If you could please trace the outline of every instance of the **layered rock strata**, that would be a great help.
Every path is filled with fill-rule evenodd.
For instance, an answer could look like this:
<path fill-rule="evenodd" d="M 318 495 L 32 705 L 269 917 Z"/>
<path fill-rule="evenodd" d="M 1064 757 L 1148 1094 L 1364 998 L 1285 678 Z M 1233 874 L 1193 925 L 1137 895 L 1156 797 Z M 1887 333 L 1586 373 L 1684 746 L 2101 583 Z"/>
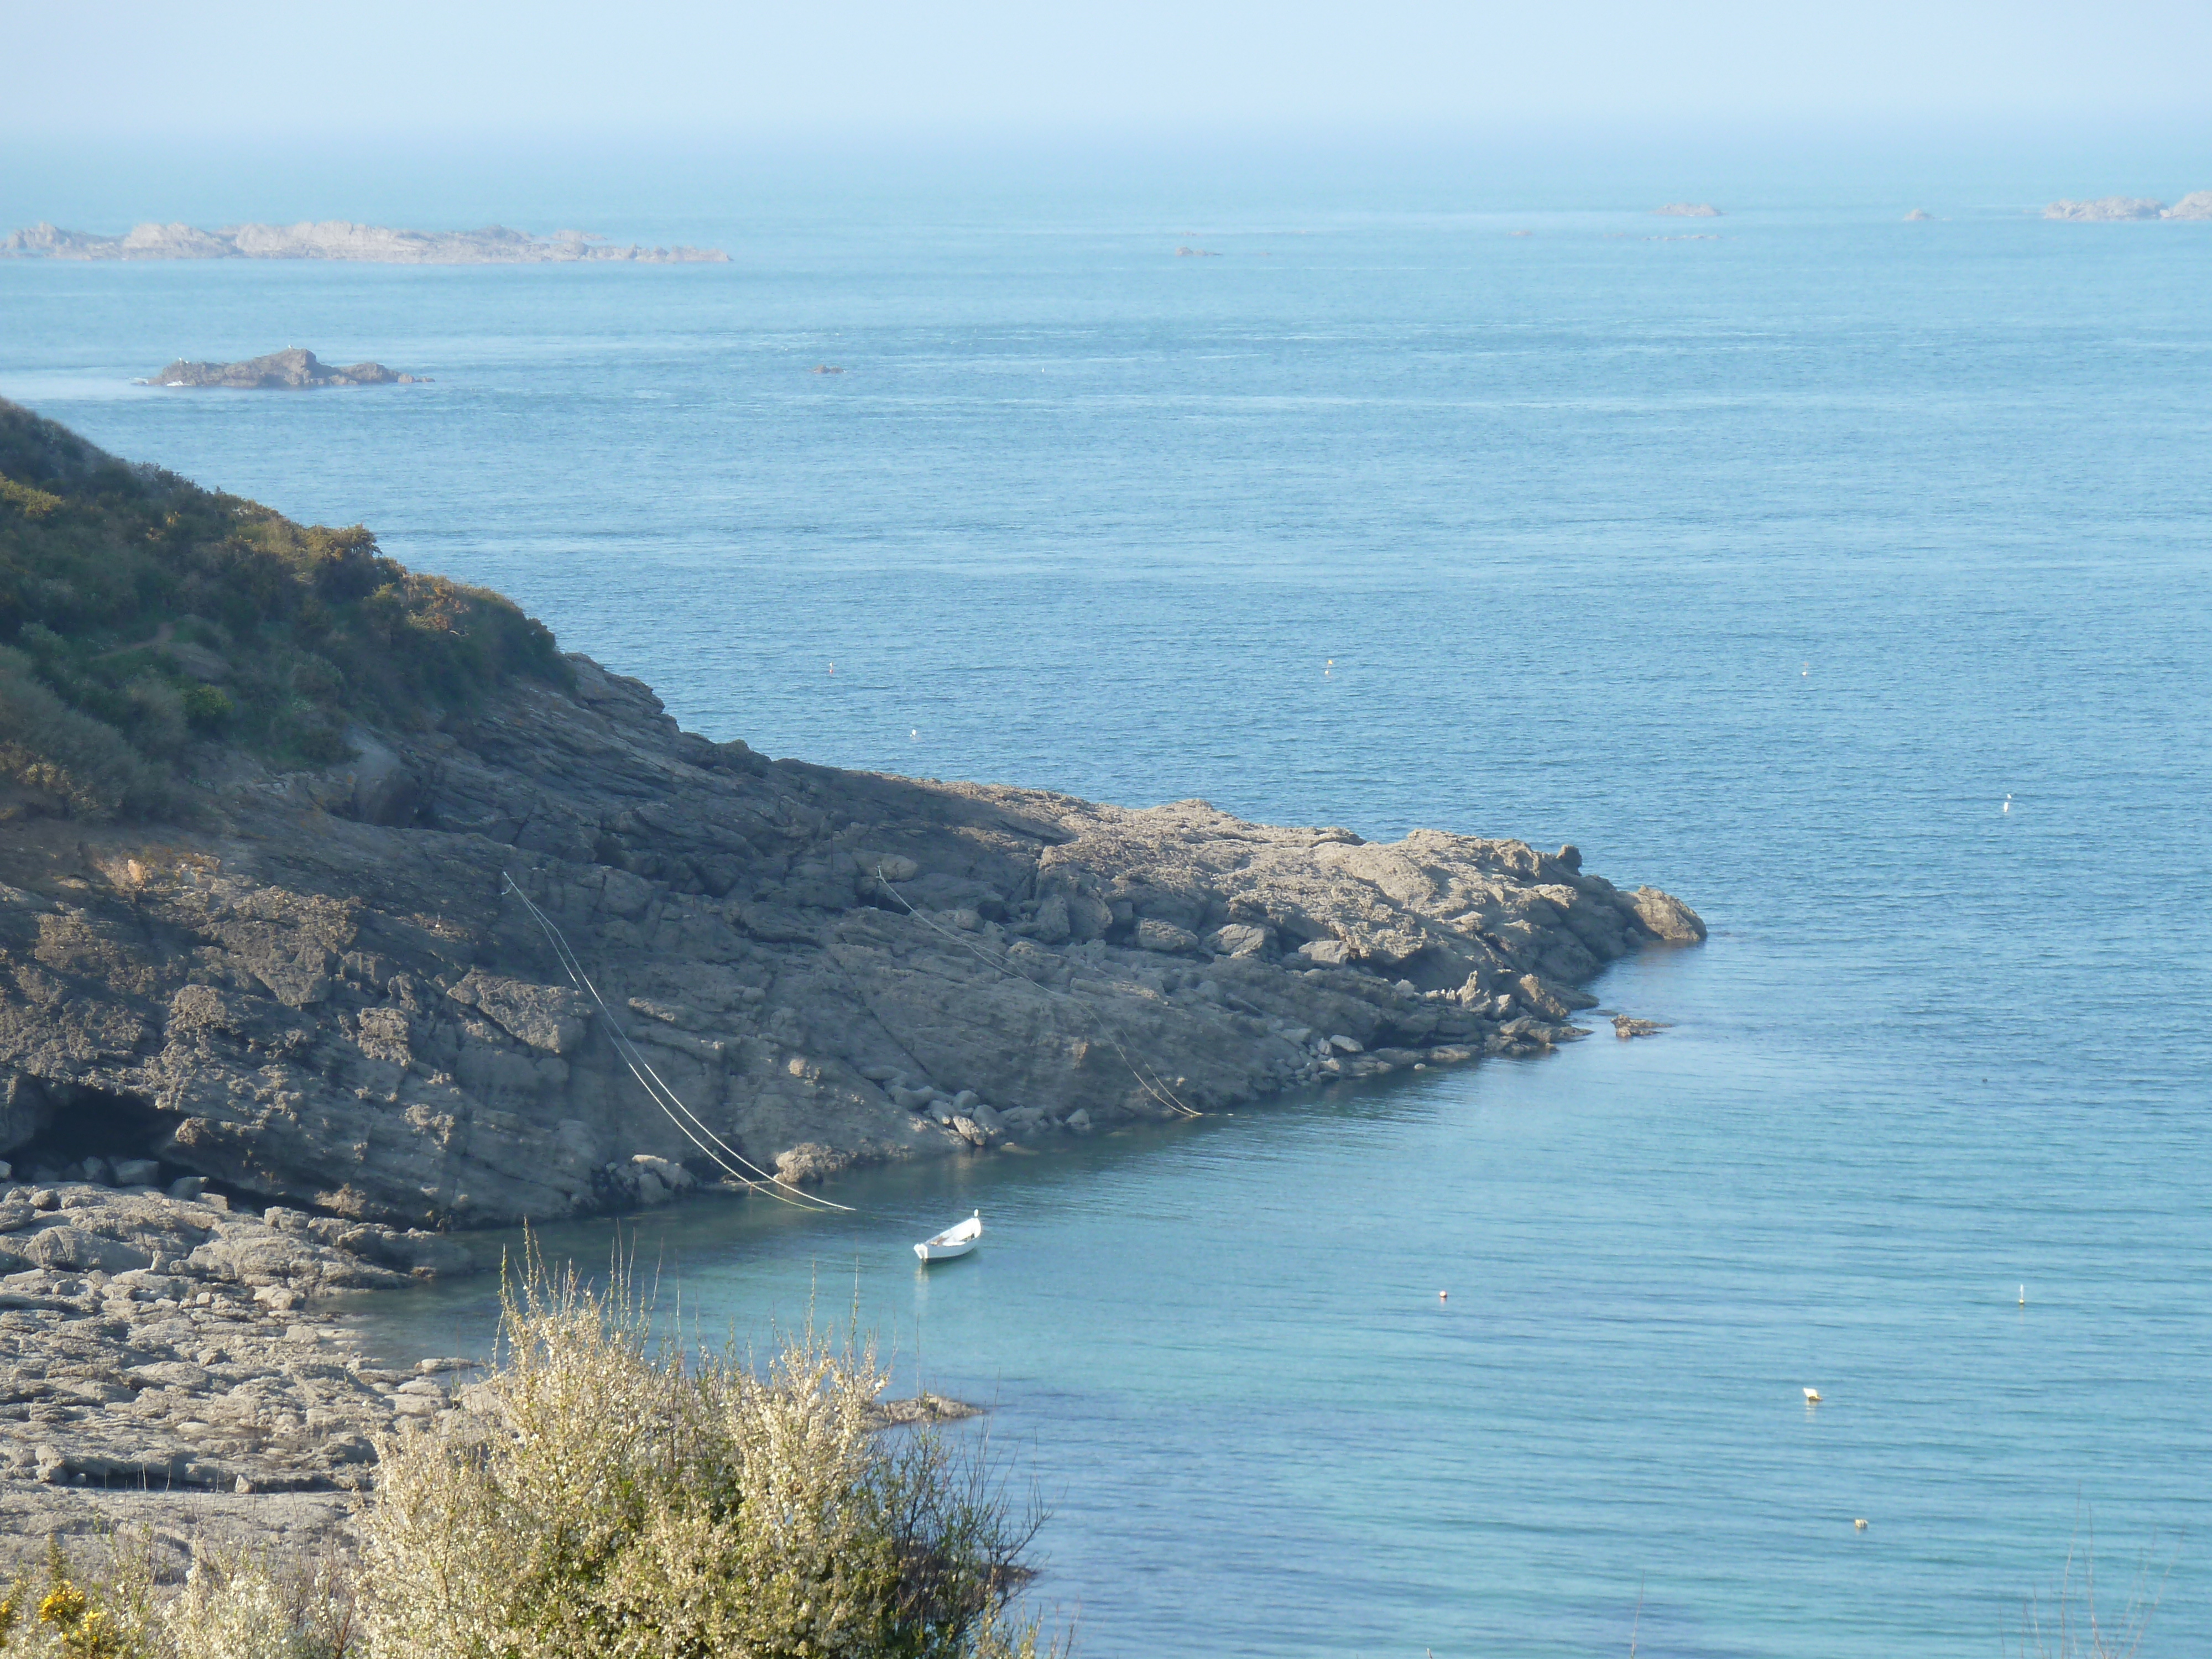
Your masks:
<path fill-rule="evenodd" d="M 319 772 L 271 774 L 234 751 L 209 763 L 192 822 L 95 825 L 14 804 L 0 830 L 0 1151 L 27 1170 L 87 1155 L 158 1160 L 160 1179 L 198 1174 L 231 1194 L 413 1228 L 483 1224 L 636 1206 L 721 1171 L 641 1090 L 614 1038 L 625 1036 L 693 1113 L 754 1167 L 804 1182 L 855 1164 L 1048 1144 L 1121 1121 L 1217 1109 L 1320 1081 L 1543 1049 L 1577 1036 L 1581 981 L 1643 945 L 1701 939 L 1698 917 L 1656 889 L 1625 892 L 1582 869 L 1578 854 L 1425 830 L 1376 845 L 1346 830 L 1257 826 L 1195 801 L 1134 811 L 1042 792 L 832 770 L 683 733 L 646 687 L 574 657 L 574 692 L 520 681 L 439 730 L 404 735 L 354 730 L 355 761 Z M 557 924 L 605 1000 L 580 995 L 519 891 Z"/>

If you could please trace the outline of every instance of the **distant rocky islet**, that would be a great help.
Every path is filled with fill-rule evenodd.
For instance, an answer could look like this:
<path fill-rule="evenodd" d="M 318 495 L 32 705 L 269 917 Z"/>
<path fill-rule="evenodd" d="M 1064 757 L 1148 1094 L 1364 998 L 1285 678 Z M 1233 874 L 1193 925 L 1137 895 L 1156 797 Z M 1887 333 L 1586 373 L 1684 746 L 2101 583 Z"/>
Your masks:
<path fill-rule="evenodd" d="M 228 363 L 177 360 L 143 383 L 167 388 L 294 389 L 428 383 L 428 377 L 396 372 L 368 361 L 343 367 L 323 364 L 313 351 L 298 347 L 244 361 Z"/>
<path fill-rule="evenodd" d="M 205 230 L 181 223 L 142 223 L 119 237 L 62 229 L 47 222 L 15 232 L 0 243 L 0 258 L 76 260 L 282 259 L 443 264 L 588 263 L 690 264 L 728 262 L 726 252 L 708 247 L 623 246 L 586 232 L 563 229 L 547 239 L 499 225 L 471 231 L 426 231 L 329 221 L 282 226 L 251 223 Z"/>
<path fill-rule="evenodd" d="M 2159 220 L 2212 222 L 2212 189 L 2191 192 L 2170 207 L 2157 198 L 2117 196 L 2083 200 L 2058 199 L 2045 207 L 2042 216 L 2046 220 L 2081 222 L 2120 222 Z"/>

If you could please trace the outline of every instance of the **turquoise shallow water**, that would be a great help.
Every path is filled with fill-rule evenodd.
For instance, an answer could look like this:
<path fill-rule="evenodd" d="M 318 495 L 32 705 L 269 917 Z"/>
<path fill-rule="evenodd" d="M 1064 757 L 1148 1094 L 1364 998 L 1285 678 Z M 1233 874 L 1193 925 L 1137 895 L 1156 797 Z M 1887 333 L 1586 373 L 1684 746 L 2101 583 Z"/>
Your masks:
<path fill-rule="evenodd" d="M 730 246 L 729 268 L 623 270 L 0 266 L 0 387 L 112 447 L 315 519 L 368 521 L 399 556 L 514 592 L 575 646 L 653 683 L 688 726 L 825 762 L 1046 785 L 1133 803 L 1200 794 L 1240 813 L 1393 835 L 1419 823 L 1580 843 L 1594 869 L 1677 890 L 1714 926 L 1708 946 L 1621 965 L 1597 989 L 1671 1032 L 1098 1141 L 1065 1158 L 868 1175 L 839 1189 L 860 1218 L 691 1211 L 647 1231 L 710 1327 L 850 1305 L 934 1387 L 978 1396 L 1054 1508 L 1040 1596 L 1073 1611 L 1093 1654 L 1588 1654 L 1781 1655 L 1990 1652 L 2093 1518 L 2108 1609 L 2147 1548 L 2172 1567 L 2148 1652 L 2193 1650 L 2212 1613 L 2204 1522 L 2212 1329 L 2206 797 L 2209 234 L 2195 226 L 2049 227 L 1991 207 L 1929 226 L 1813 207 L 1731 215 L 1710 242 L 1644 240 L 1682 227 L 1630 214 L 1350 210 L 1282 191 L 1237 216 L 1061 203 L 854 214 L 834 204 L 606 228 Z M 235 357 L 292 343 L 435 374 L 433 386 L 297 398 L 166 395 L 125 384 L 176 355 Z M 397 1297 L 373 1316 L 392 1349 L 481 1343 L 483 1285 Z M 976 1258 L 918 1277 L 905 1245 L 979 1205 L 993 1231 Z M 560 1240 L 599 1261 L 604 1231 Z"/>

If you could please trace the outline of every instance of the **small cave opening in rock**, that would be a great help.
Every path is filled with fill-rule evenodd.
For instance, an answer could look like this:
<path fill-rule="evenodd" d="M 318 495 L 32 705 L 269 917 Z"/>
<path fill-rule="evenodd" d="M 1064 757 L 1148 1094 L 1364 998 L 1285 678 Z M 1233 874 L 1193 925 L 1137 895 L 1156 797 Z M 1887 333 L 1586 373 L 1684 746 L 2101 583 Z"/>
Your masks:
<path fill-rule="evenodd" d="M 164 1157 L 175 1121 L 139 1097 L 82 1085 L 48 1086 L 50 1113 L 46 1127 L 28 1141 L 5 1155 L 18 1179 L 57 1180 L 83 1179 L 82 1164 L 86 1158 L 99 1158 L 112 1166 L 118 1161 L 153 1160 L 161 1164 L 161 1179 L 165 1182 L 186 1172 Z"/>

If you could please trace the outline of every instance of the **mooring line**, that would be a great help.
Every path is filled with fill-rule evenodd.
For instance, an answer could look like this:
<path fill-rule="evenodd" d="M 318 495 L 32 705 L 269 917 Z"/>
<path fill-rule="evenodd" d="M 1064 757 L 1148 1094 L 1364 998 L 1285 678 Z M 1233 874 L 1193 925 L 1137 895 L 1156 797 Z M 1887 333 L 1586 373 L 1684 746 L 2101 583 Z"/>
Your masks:
<path fill-rule="evenodd" d="M 507 889 L 520 900 L 544 932 L 564 971 L 601 1011 L 611 1042 L 645 1092 L 692 1145 L 728 1176 L 750 1190 L 762 1192 L 794 1207 L 853 1213 L 854 1209 L 804 1190 L 757 1165 L 729 1145 L 686 1106 L 638 1050 L 575 957 L 562 933 L 505 870 L 501 872 Z"/>

